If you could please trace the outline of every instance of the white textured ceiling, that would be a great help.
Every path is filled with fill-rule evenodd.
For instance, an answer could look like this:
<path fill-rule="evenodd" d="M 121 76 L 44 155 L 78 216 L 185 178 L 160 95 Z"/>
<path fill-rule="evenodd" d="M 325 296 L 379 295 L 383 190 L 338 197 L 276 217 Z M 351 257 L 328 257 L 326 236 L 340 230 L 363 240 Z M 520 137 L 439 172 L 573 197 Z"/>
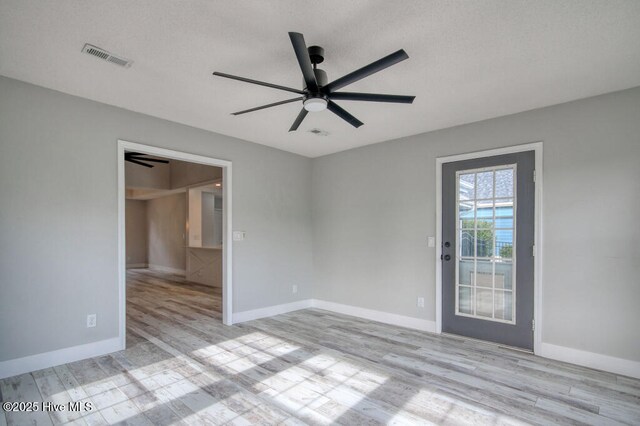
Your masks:
<path fill-rule="evenodd" d="M 107 1 L 55 0 L 0 0 L 0 74 L 79 96 L 312 157 L 413 134 L 504 115 L 640 85 L 640 0 L 437 1 L 414 0 L 346 1 L 257 0 L 247 1 L 111 0 Z M 411 58 L 342 90 L 417 95 L 414 105 L 385 104 L 344 101 L 339 104 L 366 124 L 357 130 L 328 111 L 309 114 L 297 132 L 287 133 L 302 105 L 288 104 L 240 116 L 230 116 L 231 112 L 293 97 L 290 93 L 211 76 L 213 70 L 295 87 L 301 86 L 301 75 L 287 34 L 290 30 L 304 33 L 308 45 L 324 46 L 326 59 L 322 66 L 332 80 L 403 47 Z M 80 53 L 87 42 L 136 61 L 128 70 Z M 317 136 L 307 132 L 314 127 L 326 130 L 329 136 Z"/>

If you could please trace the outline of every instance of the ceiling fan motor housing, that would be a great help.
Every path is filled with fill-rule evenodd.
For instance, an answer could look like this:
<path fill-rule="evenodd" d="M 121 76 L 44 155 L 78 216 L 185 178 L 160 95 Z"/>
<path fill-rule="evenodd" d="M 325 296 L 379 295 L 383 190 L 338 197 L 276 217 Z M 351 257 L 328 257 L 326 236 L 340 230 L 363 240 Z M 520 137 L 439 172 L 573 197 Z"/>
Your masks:
<path fill-rule="evenodd" d="M 328 84 L 328 78 L 326 73 L 324 70 L 315 68 L 313 71 L 314 72 L 317 84 L 320 88 Z M 306 89 L 306 84 L 303 78 L 303 90 Z"/>

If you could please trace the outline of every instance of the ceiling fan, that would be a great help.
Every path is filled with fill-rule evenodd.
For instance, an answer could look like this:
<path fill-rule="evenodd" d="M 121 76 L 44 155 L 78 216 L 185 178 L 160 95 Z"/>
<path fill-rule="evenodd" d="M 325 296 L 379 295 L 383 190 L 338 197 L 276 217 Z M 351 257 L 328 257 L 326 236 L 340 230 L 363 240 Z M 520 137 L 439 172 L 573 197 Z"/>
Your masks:
<path fill-rule="evenodd" d="M 149 168 L 155 167 L 151 164 L 147 162 L 168 164 L 170 161 L 164 160 L 144 157 L 148 154 L 139 153 L 135 152 L 125 152 L 124 157 L 125 161 L 127 161 L 139 165 Z"/>
<path fill-rule="evenodd" d="M 303 76 L 303 89 L 297 89 L 218 72 L 214 72 L 213 75 L 296 93 L 302 96 L 232 113 L 232 115 L 238 115 L 302 100 L 303 107 L 289 130 L 294 131 L 298 129 L 308 112 L 318 112 L 327 109 L 357 128 L 364 124 L 333 101 L 337 100 L 381 102 L 411 104 L 416 96 L 409 96 L 348 92 L 337 92 L 340 89 L 408 58 L 407 53 L 401 49 L 395 52 L 329 83 L 326 72 L 316 67 L 324 61 L 324 48 L 317 46 L 307 48 L 303 35 L 295 32 L 288 32 Z"/>

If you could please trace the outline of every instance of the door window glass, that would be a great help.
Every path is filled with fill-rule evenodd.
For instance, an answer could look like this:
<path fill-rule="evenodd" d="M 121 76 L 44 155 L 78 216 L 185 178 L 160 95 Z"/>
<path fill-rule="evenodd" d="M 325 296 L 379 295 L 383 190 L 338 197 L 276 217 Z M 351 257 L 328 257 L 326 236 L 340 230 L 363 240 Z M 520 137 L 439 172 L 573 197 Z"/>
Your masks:
<path fill-rule="evenodd" d="M 506 166 L 460 171 L 456 173 L 456 240 L 457 244 L 456 261 L 456 315 L 509 323 L 515 323 L 515 250 L 516 244 L 515 221 L 516 197 L 516 164 Z"/>

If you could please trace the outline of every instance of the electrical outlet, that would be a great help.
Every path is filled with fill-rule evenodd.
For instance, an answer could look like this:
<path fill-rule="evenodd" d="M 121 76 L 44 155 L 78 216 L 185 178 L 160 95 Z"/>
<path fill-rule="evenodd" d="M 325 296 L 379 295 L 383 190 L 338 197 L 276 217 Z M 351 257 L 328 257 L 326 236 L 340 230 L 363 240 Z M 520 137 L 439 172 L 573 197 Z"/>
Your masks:
<path fill-rule="evenodd" d="M 424 308 L 425 304 L 424 303 L 424 297 L 418 297 L 417 300 L 417 307 L 422 308 Z"/>
<path fill-rule="evenodd" d="M 95 314 L 91 314 L 87 315 L 87 328 L 89 328 L 96 327 L 97 319 L 97 315 Z"/>
<path fill-rule="evenodd" d="M 294 295 L 295 294 L 298 292 L 298 286 L 294 284 L 292 287 L 292 291 Z"/>
<path fill-rule="evenodd" d="M 244 231 L 233 231 L 233 240 L 236 241 L 243 241 L 246 237 L 246 232 Z"/>

